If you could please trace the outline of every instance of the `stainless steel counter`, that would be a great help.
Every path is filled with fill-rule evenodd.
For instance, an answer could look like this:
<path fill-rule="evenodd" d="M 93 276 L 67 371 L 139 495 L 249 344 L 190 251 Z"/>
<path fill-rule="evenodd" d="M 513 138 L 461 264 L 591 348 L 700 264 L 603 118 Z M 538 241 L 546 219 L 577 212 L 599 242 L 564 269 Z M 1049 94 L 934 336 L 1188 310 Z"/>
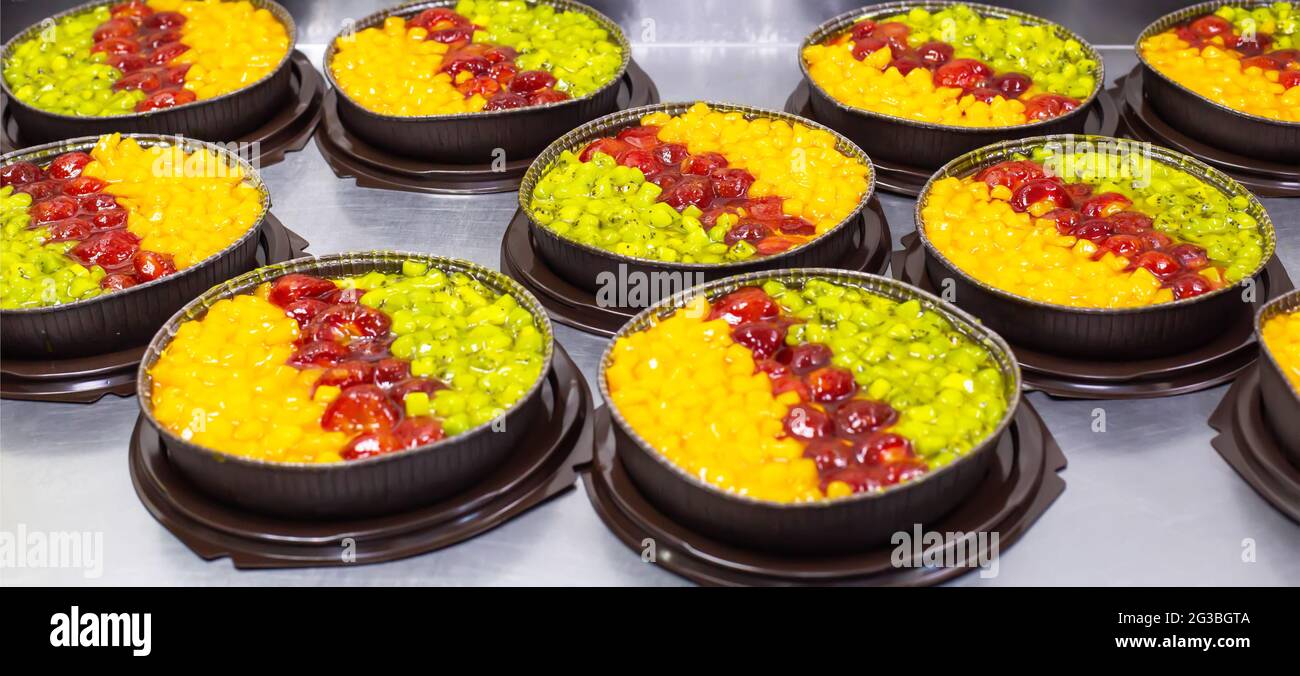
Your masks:
<path fill-rule="evenodd" d="M 299 585 L 680 585 L 683 580 L 642 560 L 608 532 L 592 510 L 581 486 L 485 535 L 450 549 L 398 562 L 342 569 L 245 572 L 234 570 L 228 561 L 203 562 L 156 522 L 136 499 L 127 471 L 126 447 L 137 412 L 136 400 L 110 396 L 91 406 L 3 401 L 0 405 L 0 530 L 103 532 L 103 577 L 87 579 L 79 569 L 0 569 L 0 584 Z M 1208 445 L 1213 433 L 1205 422 L 1227 387 L 1189 395 L 1136 402 L 1070 402 L 1030 396 L 1068 457 L 1067 491 L 1022 540 L 1002 553 L 999 577 L 964 576 L 957 585 L 1300 585 L 1300 528 L 1272 509 Z M 311 241 L 311 253 L 380 248 L 413 249 L 457 256 L 497 268 L 500 239 L 517 202 L 514 193 L 472 197 L 445 197 L 359 189 L 335 177 L 311 145 L 265 171 L 279 219 Z M 781 41 L 762 44 L 637 44 L 635 57 L 655 80 L 665 100 L 708 98 L 778 108 L 798 81 L 793 42 Z M 1279 229 L 1279 253 L 1295 275 L 1300 269 L 1300 200 L 1264 200 Z M 605 340 L 560 327 L 557 336 L 590 379 Z M 911 199 L 883 196 L 895 242 L 913 228 Z M 1112 78 L 1132 68 L 1131 50 L 1107 49 L 1107 71 Z M 1092 433 L 1093 411 L 1099 407 L 1107 413 L 1107 432 Z M 1254 542 L 1255 562 L 1242 562 L 1243 541 Z M 323 47 L 318 44 L 303 47 L 317 62 Z M 640 24 L 626 20 L 630 36 L 636 42 Z"/>

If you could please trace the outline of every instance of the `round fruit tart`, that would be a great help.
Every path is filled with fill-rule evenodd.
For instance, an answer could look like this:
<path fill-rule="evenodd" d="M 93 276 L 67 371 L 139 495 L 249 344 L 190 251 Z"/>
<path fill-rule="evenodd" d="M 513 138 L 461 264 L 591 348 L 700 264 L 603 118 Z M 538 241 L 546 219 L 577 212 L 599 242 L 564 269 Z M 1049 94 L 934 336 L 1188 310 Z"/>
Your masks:
<path fill-rule="evenodd" d="M 1259 221 L 1249 213 L 1250 201 L 1245 195 L 1231 196 L 1186 171 L 1136 153 L 1101 152 L 1081 144 L 1077 150 L 1043 144 L 1027 154 L 984 168 L 975 175 L 937 179 L 923 197 L 919 211 L 924 234 L 935 250 L 957 269 L 990 286 L 1034 301 L 1083 308 L 1131 308 L 1193 298 L 1236 283 L 1258 271 L 1270 246 Z"/>
<path fill-rule="evenodd" d="M 0 167 L 0 309 L 16 309 L 49 306 L 83 300 L 152 281 L 198 264 L 234 244 L 262 220 L 266 207 L 265 193 L 240 167 L 206 148 L 188 151 L 178 146 L 143 146 L 134 139 L 114 135 L 101 137 L 89 152 L 73 151 L 58 156 L 43 165 L 21 160 Z"/>
<path fill-rule="evenodd" d="M 538 180 L 529 201 L 530 216 L 539 224 L 566 239 L 628 257 L 669 262 L 720 264 L 779 254 L 801 246 L 838 225 L 858 209 L 870 185 L 870 166 L 838 150 L 836 135 L 823 129 L 736 111 L 715 110 L 703 102 L 678 115 L 655 111 L 613 136 L 596 139 L 579 150 L 563 152 Z"/>
<path fill-rule="evenodd" d="M 446 272 L 419 260 L 406 260 L 399 271 L 332 279 L 297 273 L 283 275 L 249 293 L 217 301 L 199 318 L 183 323 L 151 369 L 153 413 L 161 427 L 196 445 L 222 452 L 272 462 L 325 463 L 357 460 L 423 446 L 492 422 L 528 393 L 540 377 L 550 346 L 535 317 L 510 294 L 497 292 L 463 271 Z"/>
<path fill-rule="evenodd" d="M 638 437 L 687 474 L 728 493 L 784 503 L 813 501 L 878 491 L 915 479 L 950 463 L 977 447 L 1000 423 L 1008 407 L 1008 380 L 987 348 L 958 331 L 941 313 L 924 308 L 917 299 L 901 302 L 836 279 L 817 277 L 787 284 L 773 280 L 741 288 L 712 300 L 698 295 L 673 314 L 616 341 L 606 356 L 605 384 L 617 414 Z"/>
<path fill-rule="evenodd" d="M 426 116 L 515 109 L 585 97 L 605 87 L 619 75 L 624 57 L 622 47 L 594 17 L 580 11 L 560 9 L 546 3 L 517 0 L 462 0 L 453 7 L 429 8 L 411 17 L 389 16 L 382 25 L 339 36 L 328 68 L 345 95 L 372 112 L 395 116 Z"/>
<path fill-rule="evenodd" d="M 1289 1 L 1252 7 L 1222 6 L 1213 13 L 1194 18 L 1143 40 L 1139 52 L 1150 66 L 1171 80 L 1216 103 L 1247 114 L 1290 122 L 1300 122 L 1300 7 Z"/>
<path fill-rule="evenodd" d="M 62 18 L 13 47 L 2 69 L 5 81 L 16 99 L 45 112 L 73 116 L 108 116 L 162 109 L 212 98 L 247 87 L 273 72 L 286 56 L 292 42 L 285 26 L 271 13 L 244 0 L 135 0 L 114 5 L 101 5 Z"/>
<path fill-rule="evenodd" d="M 832 98 L 850 107 L 920 122 L 971 127 L 1008 127 L 1052 119 L 1078 108 L 1096 89 L 1098 64 L 1084 45 L 1054 25 L 1014 17 L 981 16 L 980 10 L 964 4 L 953 4 L 934 11 L 919 7 L 893 15 L 861 19 L 839 35 L 805 48 L 802 57 L 809 78 Z"/>
<path fill-rule="evenodd" d="M 1300 312 L 1292 311 L 1274 316 L 1264 321 L 1260 329 L 1260 334 L 1267 349 L 1285 376 L 1292 389 L 1300 393 Z"/>

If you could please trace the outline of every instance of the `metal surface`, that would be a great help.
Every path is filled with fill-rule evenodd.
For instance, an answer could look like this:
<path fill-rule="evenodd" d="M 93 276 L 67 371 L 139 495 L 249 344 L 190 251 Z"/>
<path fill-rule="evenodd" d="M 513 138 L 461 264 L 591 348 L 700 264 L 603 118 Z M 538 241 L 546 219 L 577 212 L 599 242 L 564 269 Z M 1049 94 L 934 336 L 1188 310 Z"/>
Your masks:
<path fill-rule="evenodd" d="M 109 397 L 91 406 L 18 402 L 0 402 L 0 531 L 87 531 L 103 533 L 103 577 L 87 579 L 80 569 L 0 568 L 0 584 L 287 585 L 474 585 L 490 584 L 678 585 L 686 582 L 633 554 L 601 523 L 579 488 L 482 537 L 447 550 L 394 563 L 323 570 L 235 571 L 228 561 L 203 562 L 156 522 L 136 499 L 128 474 L 126 449 L 138 408 L 134 400 Z M 1001 556 L 998 576 L 987 580 L 974 573 L 954 580 L 953 585 L 1300 585 L 1300 528 L 1269 506 L 1211 449 L 1208 417 L 1228 388 L 1222 387 L 1195 394 L 1137 402 L 1055 401 L 1037 393 L 1030 397 L 1069 459 L 1064 495 L 1023 538 Z M 665 101 L 706 98 L 779 109 L 800 78 L 794 52 L 803 31 L 856 3 L 826 0 L 802 3 L 767 0 L 622 3 L 612 0 L 592 4 L 623 24 L 635 45 L 634 56 L 659 85 Z M 359 189 L 335 178 L 313 145 L 264 171 L 279 218 L 309 240 L 315 253 L 374 248 L 412 249 L 462 257 L 490 267 L 498 266 L 501 238 L 517 204 L 515 194 L 453 197 Z M 1061 2 L 1039 12 L 1057 21 L 1121 21 L 1132 29 L 1112 37 L 1075 24 L 1089 39 L 1101 44 L 1124 43 L 1156 16 L 1181 3 Z M 344 16 L 362 16 L 382 3 L 337 2 L 341 16 L 319 17 L 336 2 L 286 2 L 299 19 L 306 52 L 319 64 L 321 34 L 333 34 Z M 1278 253 L 1292 270 L 1300 270 L 1300 200 L 1265 199 L 1279 234 Z M 590 381 L 607 341 L 560 326 L 555 333 Z M 882 194 L 894 241 L 913 229 L 913 200 Z M 1131 49 L 1105 50 L 1107 73 L 1123 74 L 1136 63 Z M 21 30 L 14 7 L 54 9 L 58 3 L 28 1 L 4 5 L 4 33 Z M 640 16 L 656 17 L 658 42 L 646 42 Z M 1123 17 L 1140 6 L 1147 19 Z M 793 12 L 792 20 L 762 19 L 782 13 Z M 687 39 L 708 40 L 717 44 L 681 45 Z M 1105 432 L 1093 431 L 1102 412 Z M 1031 2 L 1007 3 L 1034 11 Z"/>
<path fill-rule="evenodd" d="M 584 2 L 623 26 L 632 42 L 654 42 L 646 31 L 653 30 L 653 38 L 660 43 L 715 42 L 752 43 L 797 43 L 818 24 L 847 10 L 874 3 L 869 0 L 663 0 L 588 0 Z M 1143 27 L 1174 9 L 1195 4 L 1200 0 L 1144 0 L 1137 2 L 1122 0 L 985 0 L 986 3 L 1032 13 L 1070 27 L 1094 45 L 1131 45 Z M 347 19 L 357 20 L 377 10 L 401 4 L 404 0 L 279 0 L 295 18 L 300 42 L 323 44 L 340 31 Z M 3 0 L 4 21 L 0 29 L 0 40 L 7 40 L 29 25 L 53 13 L 78 5 L 86 0 Z"/>

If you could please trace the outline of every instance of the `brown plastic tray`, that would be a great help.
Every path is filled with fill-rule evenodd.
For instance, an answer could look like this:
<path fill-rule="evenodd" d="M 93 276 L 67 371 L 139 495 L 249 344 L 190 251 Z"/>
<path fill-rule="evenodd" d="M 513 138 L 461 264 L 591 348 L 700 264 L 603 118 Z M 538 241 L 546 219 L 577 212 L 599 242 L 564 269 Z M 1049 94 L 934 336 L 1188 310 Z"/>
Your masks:
<path fill-rule="evenodd" d="M 263 125 L 233 141 L 237 143 L 258 143 L 258 155 L 255 159 L 257 166 L 266 167 L 282 161 L 287 153 L 301 150 L 312 136 L 321 116 L 321 103 L 324 97 L 324 78 L 312 65 L 305 55 L 295 50 L 290 58 L 290 105 L 285 105 Z M 26 142 L 16 121 L 6 105 L 0 112 L 0 152 L 6 153 L 34 145 Z"/>
<path fill-rule="evenodd" d="M 1225 461 L 1263 498 L 1291 520 L 1300 523 L 1300 469 L 1290 463 L 1276 436 L 1264 418 L 1259 383 L 1259 370 L 1255 368 L 1242 375 L 1229 389 L 1223 400 L 1209 418 L 1209 426 L 1219 433 L 1210 443 Z"/>
<path fill-rule="evenodd" d="M 107 354 L 59 360 L 0 360 L 0 399 L 6 399 L 71 403 L 93 403 L 107 394 L 130 396 L 135 393 L 137 369 L 147 346 L 141 346 Z M 259 265 L 288 261 L 304 255 L 309 242 L 287 228 L 271 214 L 267 214 L 260 234 L 256 257 Z"/>
<path fill-rule="evenodd" d="M 130 444 L 129 463 L 133 486 L 144 507 L 168 530 L 205 561 L 226 557 L 238 569 L 324 567 L 377 563 L 415 556 L 454 545 L 494 528 L 574 486 L 578 467 L 590 462 L 592 450 L 592 398 L 585 380 L 565 351 L 557 344 L 551 373 L 547 376 L 545 416 L 534 423 L 535 430 L 508 461 L 469 491 L 430 506 L 393 515 L 352 520 L 311 521 L 276 518 L 245 511 L 211 498 L 185 479 L 169 461 L 158 434 L 142 419 L 138 419 Z M 349 540 L 354 559 L 344 557 Z"/>
<path fill-rule="evenodd" d="M 590 501 L 604 523 L 626 545 L 645 559 L 648 548 L 653 545 L 654 564 L 699 584 L 726 586 L 780 586 L 803 585 L 850 586 L 926 586 L 938 584 L 979 569 L 972 567 L 896 567 L 891 563 L 892 547 L 888 546 L 858 554 L 831 556 L 793 556 L 750 551 L 719 543 L 670 521 L 643 498 L 618 460 L 608 410 L 603 406 L 595 413 L 595 458 L 583 479 Z M 1066 458 L 1028 400 L 1022 400 L 1016 417 L 998 445 L 988 473 L 971 498 L 936 523 L 924 525 L 924 531 L 973 533 L 998 532 L 998 552 L 1004 552 L 1039 518 L 1065 489 L 1065 481 L 1057 474 L 1066 467 Z"/>
<path fill-rule="evenodd" d="M 1254 333 L 1254 313 L 1269 300 L 1294 288 L 1291 279 L 1278 258 L 1274 256 L 1260 276 L 1261 284 L 1255 304 L 1245 305 L 1220 336 L 1188 352 L 1173 356 L 1149 359 L 1114 361 L 1069 358 L 1027 349 L 1013 344 L 1012 348 L 1022 369 L 1023 382 L 1026 389 L 1040 391 L 1053 397 L 1076 399 L 1133 399 L 1172 396 L 1206 389 L 1234 379 L 1257 361 L 1258 347 Z M 925 270 L 924 252 L 916 235 L 911 233 L 900 238 L 905 249 L 893 253 L 891 273 L 895 278 L 933 293 L 937 293 Z"/>
<path fill-rule="evenodd" d="M 515 191 L 534 158 L 508 159 L 498 171 L 492 164 L 444 164 L 396 155 L 367 144 L 348 130 L 339 119 L 337 93 L 331 89 L 325 96 L 323 121 L 315 137 L 318 148 L 338 178 L 354 179 L 358 187 L 440 194 L 478 194 Z M 631 61 L 620 85 L 617 99 L 618 111 L 659 102 L 659 92 L 652 80 L 635 62 Z"/>
<path fill-rule="evenodd" d="M 612 336 L 637 313 L 615 307 L 603 307 L 598 304 L 594 294 L 571 283 L 552 270 L 534 248 L 531 240 L 527 216 L 517 209 L 502 240 L 500 269 L 535 295 L 556 322 L 589 333 L 604 336 Z M 873 198 L 863 211 L 860 235 L 855 238 L 856 245 L 833 267 L 882 275 L 888 266 L 892 240 L 885 214 L 878 199 Z"/>
<path fill-rule="evenodd" d="M 932 175 L 939 167 L 929 169 L 905 165 L 889 160 L 882 160 L 873 156 L 871 160 L 876 172 L 876 184 L 881 190 L 916 198 Z M 1083 134 L 1113 136 L 1117 133 L 1121 120 L 1120 110 L 1112 97 L 1102 92 L 1088 111 Z M 798 84 L 783 106 L 786 112 L 820 122 L 812 110 L 808 84 L 805 79 Z"/>
<path fill-rule="evenodd" d="M 1221 170 L 1260 196 L 1273 197 L 1300 197 L 1300 167 L 1248 157 L 1198 141 L 1171 126 L 1157 115 L 1144 96 L 1142 67 L 1140 63 L 1129 73 L 1119 78 L 1112 90 L 1114 98 L 1121 103 L 1120 112 L 1127 136 L 1134 139 L 1162 145 L 1197 158 Z"/>

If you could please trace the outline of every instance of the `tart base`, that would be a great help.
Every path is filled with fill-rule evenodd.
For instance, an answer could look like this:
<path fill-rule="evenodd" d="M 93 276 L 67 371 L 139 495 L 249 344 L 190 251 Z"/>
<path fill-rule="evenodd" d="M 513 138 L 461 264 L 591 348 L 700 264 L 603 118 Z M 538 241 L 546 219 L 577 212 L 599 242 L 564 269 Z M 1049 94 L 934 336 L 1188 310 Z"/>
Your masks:
<path fill-rule="evenodd" d="M 1119 78 L 1111 92 L 1119 103 L 1124 135 L 1137 140 L 1158 144 L 1195 157 L 1219 169 L 1260 196 L 1271 197 L 1300 197 L 1300 167 L 1248 157 L 1199 141 L 1176 129 L 1161 118 L 1147 101 L 1144 94 L 1142 65 L 1138 64 L 1131 72 Z"/>
<path fill-rule="evenodd" d="M 173 466 L 159 436 L 141 416 L 137 421 L 129 447 L 129 467 L 135 491 L 148 512 L 190 549 L 205 561 L 228 557 L 236 569 L 327 567 L 376 563 L 415 556 L 457 544 L 500 525 L 574 486 L 579 466 L 591 462 L 592 397 L 585 380 L 563 348 L 556 343 L 555 356 L 543 395 L 549 403 L 524 447 L 518 449 L 509 460 L 471 490 L 434 505 L 392 515 L 351 520 L 304 521 L 257 514 L 217 500 L 200 491 Z"/>
<path fill-rule="evenodd" d="M 491 164 L 445 164 L 399 156 L 378 148 L 363 141 L 344 126 L 338 115 L 338 95 L 333 89 L 325 95 L 323 121 L 316 135 L 316 145 L 336 176 L 343 179 L 354 179 L 357 187 L 438 194 L 454 194 L 463 195 L 507 192 L 517 190 L 525 173 L 533 161 L 533 157 L 505 162 L 503 166 L 496 168 Z M 634 61 L 630 61 L 621 82 L 617 100 L 617 111 L 657 103 L 660 99 L 657 87 L 647 74 Z"/>
<path fill-rule="evenodd" d="M 612 336 L 639 312 L 628 309 L 600 306 L 594 293 L 570 283 L 549 266 L 534 247 L 530 237 L 528 217 L 517 209 L 502 240 L 500 269 L 534 294 L 556 322 L 585 332 L 607 337 Z M 861 233 L 855 237 L 856 246 L 830 267 L 883 275 L 888 265 L 892 242 L 889 226 L 883 209 L 878 199 L 873 197 L 863 211 L 860 225 Z"/>
<path fill-rule="evenodd" d="M 918 197 L 931 176 L 939 167 L 928 168 L 905 165 L 888 160 L 883 160 L 873 156 L 872 163 L 876 171 L 876 185 L 882 190 L 909 197 Z M 1083 133 L 1093 135 L 1114 136 L 1119 129 L 1121 118 L 1119 109 L 1114 99 L 1102 91 L 1088 112 Z M 819 122 L 812 108 L 808 83 L 803 79 L 786 100 L 784 111 Z"/>
<path fill-rule="evenodd" d="M 1066 357 L 1027 349 L 1013 344 L 1012 348 L 1021 367 L 1025 389 L 1040 391 L 1052 397 L 1068 399 L 1133 399 L 1171 396 L 1207 389 L 1232 380 L 1256 362 L 1258 347 L 1254 331 L 1254 313 L 1268 301 L 1294 288 L 1292 281 L 1279 260 L 1275 256 L 1260 275 L 1262 287 L 1254 304 L 1242 304 L 1242 311 L 1227 321 L 1224 333 L 1201 346 L 1182 354 L 1161 358 L 1109 361 Z M 891 273 L 895 278 L 932 293 L 938 293 L 926 272 L 924 251 L 916 234 L 910 233 L 901 238 L 904 249 L 893 254 Z"/>
<path fill-rule="evenodd" d="M 146 349 L 145 345 L 107 354 L 67 359 L 41 360 L 0 359 L 0 399 L 78 403 L 93 403 L 109 393 L 124 397 L 135 394 L 137 369 Z M 284 262 L 304 255 L 309 243 L 268 213 L 259 236 L 256 257 L 259 265 Z"/>
<path fill-rule="evenodd" d="M 326 90 L 323 76 L 313 66 L 302 52 L 295 50 L 290 58 L 290 105 L 283 106 L 278 113 L 258 128 L 235 140 L 236 143 L 258 143 L 256 161 L 261 168 L 281 162 L 288 153 L 302 150 L 313 134 L 322 114 L 321 104 Z M 7 153 L 37 144 L 26 142 L 16 120 L 7 106 L 0 110 L 0 152 Z"/>
<path fill-rule="evenodd" d="M 719 586 L 931 586 L 979 570 L 973 566 L 925 567 L 906 555 L 907 566 L 896 566 L 891 562 L 895 547 L 889 545 L 858 554 L 806 557 L 747 551 L 708 538 L 672 522 L 643 498 L 619 460 L 608 410 L 602 406 L 595 414 L 596 453 L 593 462 L 582 476 L 590 501 L 603 522 L 623 542 L 646 561 L 700 584 Z M 924 525 L 925 532 L 998 533 L 998 552 L 1002 552 L 1028 530 L 1065 489 L 1065 481 L 1057 474 L 1066 467 L 1066 458 L 1028 400 L 1022 400 L 1016 417 L 998 444 L 988 474 L 970 499 L 936 523 Z M 968 562 L 989 554 L 987 543 L 971 537 Z"/>
<path fill-rule="evenodd" d="M 1290 462 L 1275 433 L 1264 417 L 1259 370 L 1265 366 L 1261 363 L 1257 368 L 1249 370 L 1231 386 L 1222 401 L 1210 417 L 1207 424 L 1219 433 L 1210 443 L 1218 453 L 1256 492 L 1280 512 L 1295 522 L 1300 523 L 1300 469 Z"/>

